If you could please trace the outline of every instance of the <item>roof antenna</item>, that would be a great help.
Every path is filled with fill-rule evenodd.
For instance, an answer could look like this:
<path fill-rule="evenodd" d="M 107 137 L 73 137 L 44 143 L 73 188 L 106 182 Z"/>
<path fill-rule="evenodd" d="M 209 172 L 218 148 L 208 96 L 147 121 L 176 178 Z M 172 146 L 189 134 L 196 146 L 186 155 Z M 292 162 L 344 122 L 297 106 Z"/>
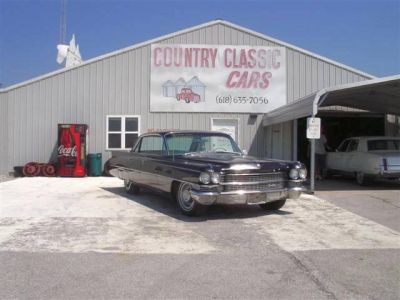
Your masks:
<path fill-rule="evenodd" d="M 59 43 L 57 46 L 58 51 L 57 56 L 57 63 L 61 64 L 65 61 L 65 67 L 70 67 L 78 65 L 82 63 L 81 55 L 79 49 L 79 45 L 76 45 L 75 40 L 75 35 L 73 34 L 69 45 L 66 45 L 66 34 L 67 12 L 67 0 L 61 0 L 61 11 L 60 22 Z"/>
<path fill-rule="evenodd" d="M 60 20 L 59 39 L 59 44 L 65 44 L 66 40 L 66 26 L 67 18 L 66 20 L 67 8 L 67 0 L 61 0 L 61 11 Z"/>

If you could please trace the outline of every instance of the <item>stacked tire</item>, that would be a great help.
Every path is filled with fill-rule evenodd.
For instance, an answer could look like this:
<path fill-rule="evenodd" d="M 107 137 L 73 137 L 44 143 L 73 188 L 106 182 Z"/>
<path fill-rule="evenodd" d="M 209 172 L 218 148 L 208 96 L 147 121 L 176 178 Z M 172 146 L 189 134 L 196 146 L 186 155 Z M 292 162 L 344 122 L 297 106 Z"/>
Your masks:
<path fill-rule="evenodd" d="M 41 176 L 52 177 L 56 175 L 56 170 L 55 165 L 51 164 L 44 164 L 35 162 L 31 162 L 26 164 L 23 168 L 23 175 L 27 177 Z"/>

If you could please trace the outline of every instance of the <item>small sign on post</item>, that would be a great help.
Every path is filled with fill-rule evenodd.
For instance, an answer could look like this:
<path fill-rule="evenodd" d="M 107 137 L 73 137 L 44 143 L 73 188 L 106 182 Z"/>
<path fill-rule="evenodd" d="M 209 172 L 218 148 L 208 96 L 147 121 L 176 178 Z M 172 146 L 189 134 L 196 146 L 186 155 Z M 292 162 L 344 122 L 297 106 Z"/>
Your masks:
<path fill-rule="evenodd" d="M 321 120 L 320 118 L 310 117 L 311 118 L 307 118 L 307 128 L 306 135 L 308 139 L 320 139 L 321 125 Z"/>

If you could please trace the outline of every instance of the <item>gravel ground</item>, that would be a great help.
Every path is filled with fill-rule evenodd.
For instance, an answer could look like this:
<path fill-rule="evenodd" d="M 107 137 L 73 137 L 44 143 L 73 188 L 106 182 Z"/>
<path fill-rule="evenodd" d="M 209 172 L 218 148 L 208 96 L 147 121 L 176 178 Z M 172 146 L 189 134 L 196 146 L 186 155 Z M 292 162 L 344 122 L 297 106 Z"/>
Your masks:
<path fill-rule="evenodd" d="M 209 209 L 202 217 L 190 218 L 182 216 L 172 200 L 144 191 L 137 195 L 126 195 L 121 180 L 106 177 L 66 178 L 20 178 L 0 184 L 0 299 L 264 299 L 400 299 L 400 233 L 397 225 L 400 215 L 400 203 L 397 186 L 379 189 L 363 188 L 345 182 L 338 188 L 329 182 L 314 195 L 304 195 L 298 200 L 289 200 L 280 211 L 266 212 L 255 206 L 216 206 Z"/>
<path fill-rule="evenodd" d="M 11 176 L 5 175 L 0 175 L 0 182 L 1 182 L 9 181 L 14 179 L 16 178 Z"/>

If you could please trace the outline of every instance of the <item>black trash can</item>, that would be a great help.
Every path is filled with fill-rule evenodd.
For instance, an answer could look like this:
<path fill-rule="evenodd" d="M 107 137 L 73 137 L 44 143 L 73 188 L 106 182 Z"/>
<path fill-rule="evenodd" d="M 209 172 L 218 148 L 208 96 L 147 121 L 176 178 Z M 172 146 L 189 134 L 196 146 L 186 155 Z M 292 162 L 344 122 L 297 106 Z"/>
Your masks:
<path fill-rule="evenodd" d="M 101 176 L 102 174 L 102 154 L 100 153 L 91 153 L 93 154 L 88 154 L 87 158 L 88 160 L 88 176 Z"/>

